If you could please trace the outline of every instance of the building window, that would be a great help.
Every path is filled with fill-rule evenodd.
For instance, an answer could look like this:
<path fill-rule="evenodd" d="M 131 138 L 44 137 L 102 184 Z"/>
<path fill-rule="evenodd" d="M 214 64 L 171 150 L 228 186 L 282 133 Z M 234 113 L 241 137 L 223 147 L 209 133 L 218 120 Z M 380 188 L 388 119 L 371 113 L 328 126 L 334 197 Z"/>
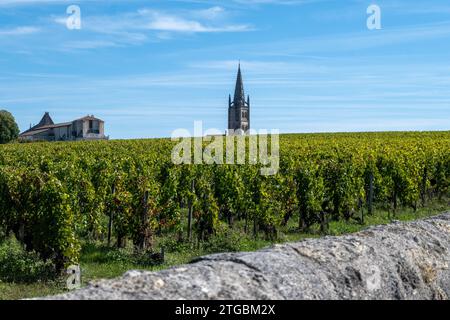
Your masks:
<path fill-rule="evenodd" d="M 93 128 L 93 120 L 89 120 L 89 129 L 92 130 Z"/>

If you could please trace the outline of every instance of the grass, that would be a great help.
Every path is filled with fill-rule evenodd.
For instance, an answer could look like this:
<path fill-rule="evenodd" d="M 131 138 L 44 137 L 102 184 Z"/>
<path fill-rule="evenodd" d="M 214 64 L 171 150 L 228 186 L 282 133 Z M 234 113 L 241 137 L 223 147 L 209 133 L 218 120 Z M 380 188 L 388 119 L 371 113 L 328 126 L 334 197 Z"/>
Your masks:
<path fill-rule="evenodd" d="M 59 293 L 64 292 L 64 288 L 61 284 L 55 283 L 42 283 L 24 284 L 8 283 L 4 283 L 0 282 L 0 300 L 11 300 L 24 299 L 36 297 L 41 296 L 54 295 Z"/>
<path fill-rule="evenodd" d="M 189 263 L 195 258 L 209 253 L 221 251 L 254 251 L 275 243 L 264 239 L 261 235 L 256 238 L 246 235 L 238 230 L 222 232 L 221 238 L 214 239 L 209 245 L 189 244 L 184 244 L 177 247 L 173 245 L 173 234 L 158 239 L 158 245 L 167 247 L 164 264 L 155 266 L 143 266 L 133 262 L 131 258 L 132 248 L 122 249 L 110 248 L 101 243 L 84 243 L 81 254 L 80 263 L 82 271 L 82 281 L 83 285 L 99 279 L 112 278 L 120 276 L 125 272 L 132 269 L 155 271 L 178 265 Z M 388 211 L 376 210 L 373 215 L 364 217 L 364 226 L 357 220 L 330 222 L 329 227 L 329 235 L 340 235 L 353 233 L 372 225 L 378 225 L 387 224 L 393 220 L 407 221 L 429 217 L 446 211 L 450 209 L 450 200 L 445 200 L 431 203 L 425 208 L 420 208 L 416 211 L 408 208 L 399 209 L 395 217 L 389 216 Z M 65 292 L 65 285 L 63 280 L 47 282 L 39 282 L 28 284 L 0 282 L 0 300 L 11 299 L 20 299 L 51 295 Z M 318 225 L 312 227 L 308 233 L 302 233 L 296 230 L 296 219 L 291 219 L 290 223 L 279 230 L 279 235 L 276 243 L 297 241 L 308 238 L 321 236 Z"/>

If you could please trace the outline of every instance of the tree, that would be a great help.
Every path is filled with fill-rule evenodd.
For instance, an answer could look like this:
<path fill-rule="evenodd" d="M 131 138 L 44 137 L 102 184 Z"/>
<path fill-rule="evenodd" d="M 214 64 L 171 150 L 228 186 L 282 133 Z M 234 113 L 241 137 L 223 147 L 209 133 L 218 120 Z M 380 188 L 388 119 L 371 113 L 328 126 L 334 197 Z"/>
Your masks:
<path fill-rule="evenodd" d="M 9 142 L 13 140 L 18 139 L 17 138 L 19 134 L 19 129 L 17 124 L 12 114 L 9 112 L 5 110 L 0 110 L 0 144 L 8 143 Z"/>

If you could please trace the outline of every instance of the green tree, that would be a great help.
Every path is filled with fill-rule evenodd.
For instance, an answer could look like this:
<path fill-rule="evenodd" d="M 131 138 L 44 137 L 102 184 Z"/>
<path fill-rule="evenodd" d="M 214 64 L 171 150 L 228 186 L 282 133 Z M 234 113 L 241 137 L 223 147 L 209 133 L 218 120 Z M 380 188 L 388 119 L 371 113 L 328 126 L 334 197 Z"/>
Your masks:
<path fill-rule="evenodd" d="M 17 138 L 19 134 L 19 129 L 17 124 L 12 114 L 5 110 L 0 110 L 0 144 L 8 143 L 9 142 L 13 140 L 18 139 Z"/>

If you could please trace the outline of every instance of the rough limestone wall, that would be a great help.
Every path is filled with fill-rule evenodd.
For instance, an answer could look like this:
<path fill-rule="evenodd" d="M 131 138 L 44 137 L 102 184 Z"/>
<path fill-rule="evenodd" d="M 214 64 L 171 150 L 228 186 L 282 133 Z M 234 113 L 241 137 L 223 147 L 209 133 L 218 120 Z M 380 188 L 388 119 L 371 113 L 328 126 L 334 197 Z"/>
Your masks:
<path fill-rule="evenodd" d="M 352 235 L 337 237 L 327 237 L 280 245 L 255 252 L 218 254 L 203 257 L 198 259 L 193 263 L 158 272 L 129 271 L 122 278 L 97 282 L 83 289 L 49 299 L 448 299 L 450 295 L 450 212 L 433 218 L 407 223 L 393 223 L 389 225 L 373 227 Z"/>

